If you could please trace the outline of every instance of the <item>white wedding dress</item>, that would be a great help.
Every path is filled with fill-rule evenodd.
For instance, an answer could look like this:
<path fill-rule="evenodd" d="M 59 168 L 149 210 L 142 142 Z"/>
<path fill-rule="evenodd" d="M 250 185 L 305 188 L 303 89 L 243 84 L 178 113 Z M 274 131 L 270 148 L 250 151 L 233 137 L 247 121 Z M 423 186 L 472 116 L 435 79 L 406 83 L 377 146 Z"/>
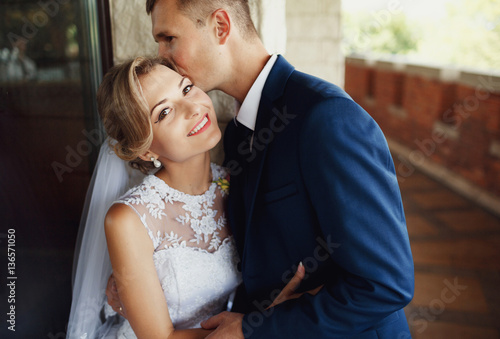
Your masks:
<path fill-rule="evenodd" d="M 237 270 L 238 258 L 233 239 L 229 232 L 224 213 L 226 191 L 217 181 L 226 177 L 226 172 L 222 167 L 212 164 L 211 168 L 214 181 L 204 194 L 195 196 L 186 194 L 170 187 L 164 181 L 153 175 L 147 176 L 141 184 L 131 189 L 115 203 L 125 204 L 136 212 L 154 245 L 155 251 L 153 255 L 154 264 L 166 299 L 171 320 L 176 329 L 184 329 L 200 327 L 200 322 L 227 309 L 228 298 L 242 280 Z M 104 337 L 109 338 L 136 338 L 131 326 L 125 319 L 121 318 Z"/>

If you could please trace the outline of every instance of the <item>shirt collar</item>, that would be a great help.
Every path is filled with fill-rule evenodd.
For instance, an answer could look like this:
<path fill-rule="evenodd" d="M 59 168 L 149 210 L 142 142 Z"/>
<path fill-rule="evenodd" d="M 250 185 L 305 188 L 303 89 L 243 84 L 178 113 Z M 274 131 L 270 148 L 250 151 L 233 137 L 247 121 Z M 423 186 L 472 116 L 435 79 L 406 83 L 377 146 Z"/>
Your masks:
<path fill-rule="evenodd" d="M 255 130 L 255 126 L 257 117 L 258 110 L 263 89 L 269 75 L 276 61 L 278 56 L 277 54 L 273 54 L 264 67 L 252 86 L 244 100 L 238 112 L 236 117 L 237 121 L 253 131 Z"/>

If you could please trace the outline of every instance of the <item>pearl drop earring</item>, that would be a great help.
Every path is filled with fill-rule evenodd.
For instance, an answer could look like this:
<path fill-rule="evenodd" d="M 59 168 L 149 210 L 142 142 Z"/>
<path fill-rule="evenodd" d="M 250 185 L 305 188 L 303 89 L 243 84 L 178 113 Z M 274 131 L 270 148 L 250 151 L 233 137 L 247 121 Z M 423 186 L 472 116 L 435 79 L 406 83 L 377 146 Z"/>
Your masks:
<path fill-rule="evenodd" d="M 161 163 L 158 159 L 156 159 L 153 157 L 151 157 L 151 161 L 152 161 L 155 168 L 160 168 L 162 164 Z"/>

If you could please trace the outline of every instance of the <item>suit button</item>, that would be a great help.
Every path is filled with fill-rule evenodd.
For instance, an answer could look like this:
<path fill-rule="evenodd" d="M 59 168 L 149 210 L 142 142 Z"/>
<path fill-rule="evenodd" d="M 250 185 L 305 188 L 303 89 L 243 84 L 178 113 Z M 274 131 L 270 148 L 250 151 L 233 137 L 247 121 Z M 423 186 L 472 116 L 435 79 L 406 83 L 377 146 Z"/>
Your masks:
<path fill-rule="evenodd" d="M 242 272 L 241 263 L 242 262 L 238 262 L 237 266 L 237 270 L 240 272 Z"/>

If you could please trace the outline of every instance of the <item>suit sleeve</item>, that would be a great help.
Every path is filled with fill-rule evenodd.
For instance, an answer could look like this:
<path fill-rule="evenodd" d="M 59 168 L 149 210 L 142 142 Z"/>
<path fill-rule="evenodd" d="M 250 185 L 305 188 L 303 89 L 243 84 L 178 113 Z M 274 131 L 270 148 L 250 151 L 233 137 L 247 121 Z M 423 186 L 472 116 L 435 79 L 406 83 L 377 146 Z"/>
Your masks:
<path fill-rule="evenodd" d="M 359 105 L 347 98 L 326 99 L 311 109 L 301 131 L 299 157 L 302 174 L 310 201 L 315 210 L 323 237 L 337 244 L 335 250 L 330 254 L 334 267 L 322 290 L 315 296 L 306 295 L 279 305 L 247 334 L 251 338 L 333 338 L 348 337 L 369 329 L 396 311 L 402 309 L 412 299 L 414 284 L 413 264 L 401 198 L 393 163 L 386 141 L 378 125 Z M 247 314 L 244 319 L 244 325 L 253 320 Z"/>

